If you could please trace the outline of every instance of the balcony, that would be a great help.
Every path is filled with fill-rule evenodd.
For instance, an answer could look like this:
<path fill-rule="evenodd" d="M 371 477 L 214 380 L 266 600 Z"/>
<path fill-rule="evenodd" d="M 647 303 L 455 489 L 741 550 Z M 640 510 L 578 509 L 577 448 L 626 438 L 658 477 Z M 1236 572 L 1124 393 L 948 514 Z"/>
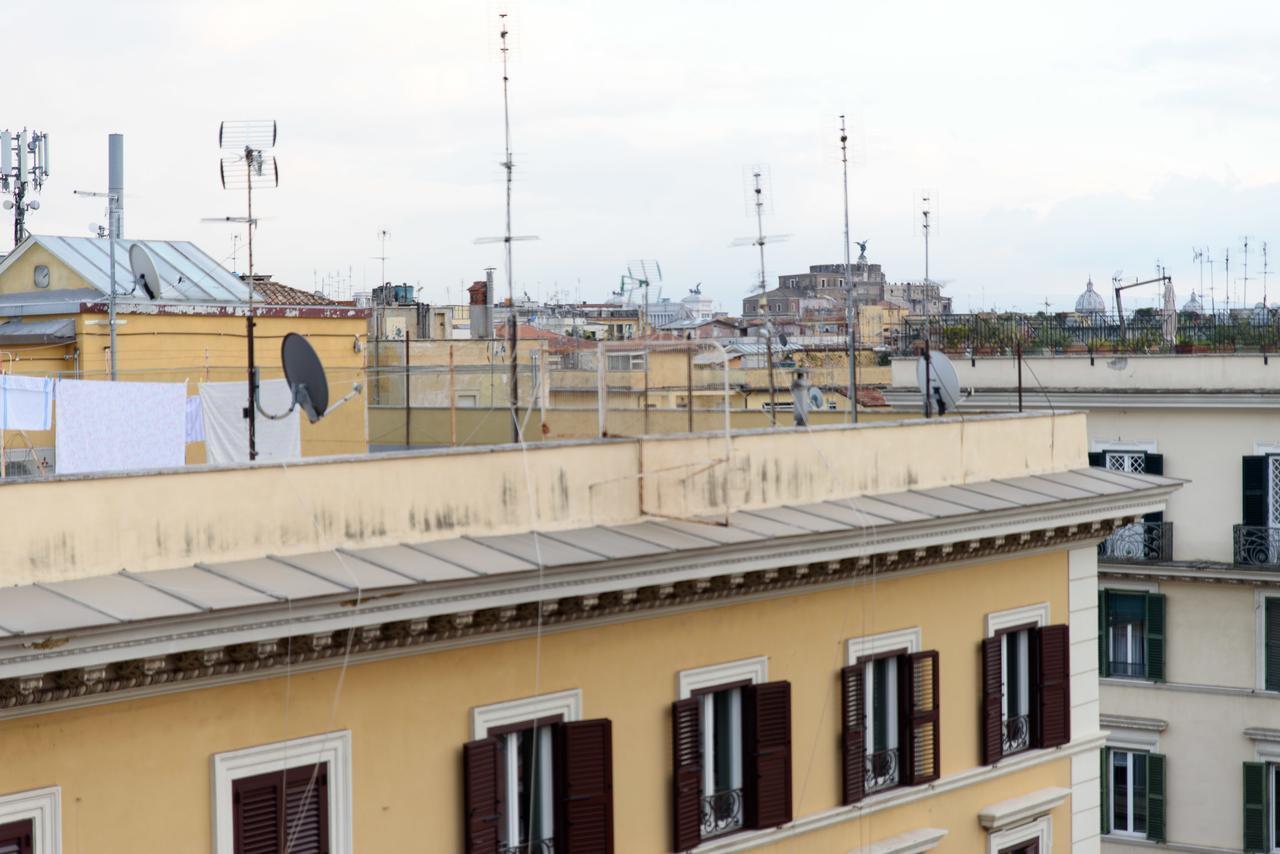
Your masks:
<path fill-rule="evenodd" d="M 1172 560 L 1172 522 L 1140 522 L 1125 526 L 1116 531 L 1098 546 L 1098 555 L 1100 560 L 1116 562 L 1157 562 Z"/>
<path fill-rule="evenodd" d="M 742 788 L 725 790 L 704 796 L 701 803 L 701 837 L 705 840 L 740 829 L 743 824 L 743 795 Z"/>
<path fill-rule="evenodd" d="M 896 748 L 866 754 L 864 765 L 865 776 L 864 785 L 865 794 L 869 794 L 897 786 L 900 780 L 899 759 L 899 752 Z"/>
<path fill-rule="evenodd" d="M 1280 527 L 1234 525 L 1233 530 L 1234 560 L 1237 565 L 1256 566 L 1271 568 L 1280 568 Z"/>
<path fill-rule="evenodd" d="M 1002 734 L 1002 752 L 1005 756 L 1025 750 L 1030 746 L 1031 734 L 1029 714 L 1007 718 L 1003 721 Z"/>

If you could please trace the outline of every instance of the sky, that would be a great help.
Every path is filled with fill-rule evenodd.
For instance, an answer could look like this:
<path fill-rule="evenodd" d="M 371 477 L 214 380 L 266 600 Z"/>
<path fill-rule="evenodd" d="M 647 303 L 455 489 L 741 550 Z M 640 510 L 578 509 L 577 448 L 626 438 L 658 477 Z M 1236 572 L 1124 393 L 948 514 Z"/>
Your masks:
<path fill-rule="evenodd" d="M 679 299 L 696 283 L 725 310 L 736 313 L 759 276 L 758 255 L 732 242 L 756 234 L 748 184 L 755 164 L 767 171 L 765 232 L 789 238 L 766 246 L 767 278 L 844 260 L 839 114 L 850 117 L 850 229 L 892 281 L 921 278 L 925 259 L 917 209 L 925 191 L 934 199 L 929 270 L 958 310 L 1070 308 L 1089 276 L 1107 296 L 1112 275 L 1151 277 L 1161 262 L 1172 276 L 1180 303 L 1203 284 L 1206 304 L 1262 299 L 1262 241 L 1280 243 L 1280 52 L 1280 4 L 1273 2 L 946 2 L 696 0 L 598 3 L 585 0 L 218 0 L 43 0 L 23 25 L 28 56 L 10 64 L 0 126 L 49 131 L 51 174 L 27 227 L 36 233 L 82 235 L 105 220 L 102 201 L 76 197 L 72 190 L 105 190 L 108 132 L 126 135 L 125 237 L 193 240 L 231 267 L 234 225 L 202 223 L 202 218 L 245 215 L 244 193 L 222 190 L 217 128 L 223 119 L 277 119 L 280 187 L 255 194 L 255 268 L 297 288 L 366 291 L 381 279 L 379 231 L 386 230 L 386 279 L 418 285 L 426 302 L 463 302 L 464 287 L 495 265 L 503 296 L 502 246 L 474 242 L 504 229 L 503 127 L 498 12 L 509 12 L 515 233 L 540 239 L 515 245 L 515 291 L 541 299 L 603 301 L 636 259 L 661 262 L 663 295 Z M 1158 303 L 1154 285 L 1125 293 L 1126 308 Z M 1193 247 L 1207 247 L 1211 266 L 1193 261 Z M 242 244 L 235 267 L 248 269 Z"/>

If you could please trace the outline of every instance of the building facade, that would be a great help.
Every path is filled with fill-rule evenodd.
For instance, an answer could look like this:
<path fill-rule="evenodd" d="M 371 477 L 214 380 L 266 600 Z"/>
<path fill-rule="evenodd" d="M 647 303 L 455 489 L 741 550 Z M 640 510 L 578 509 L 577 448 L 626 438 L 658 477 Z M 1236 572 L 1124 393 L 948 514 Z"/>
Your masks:
<path fill-rule="evenodd" d="M 613 851 L 1097 852 L 1098 838 L 1097 541 L 1162 506 L 1178 484 L 1164 477 L 1089 469 L 1082 415 L 1036 416 L 573 443 L 189 472 L 0 485 L 0 505 L 15 533 L 0 543 L 8 587 L 0 602 L 0 832 L 18 835 L 31 853 L 94 852 Z M 131 513 L 179 490 L 161 529 L 140 531 Z M 71 501 L 84 510 L 74 519 L 54 511 Z"/>

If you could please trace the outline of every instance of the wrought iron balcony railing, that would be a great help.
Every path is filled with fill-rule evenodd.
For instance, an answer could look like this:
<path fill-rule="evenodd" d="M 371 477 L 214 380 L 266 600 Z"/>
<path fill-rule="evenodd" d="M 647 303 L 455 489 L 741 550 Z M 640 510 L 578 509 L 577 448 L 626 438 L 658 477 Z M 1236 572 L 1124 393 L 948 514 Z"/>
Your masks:
<path fill-rule="evenodd" d="M 701 803 L 701 836 L 705 839 L 733 831 L 743 827 L 743 795 L 742 788 L 726 790 L 703 796 Z"/>
<path fill-rule="evenodd" d="M 1003 721 L 1002 744 L 1004 756 L 1027 749 L 1030 745 L 1030 723 L 1028 714 L 1008 718 Z"/>
<path fill-rule="evenodd" d="M 1115 561 L 1132 561 L 1136 562 L 1167 561 L 1172 559 L 1173 532 L 1171 522 L 1139 522 L 1121 528 L 1097 546 L 1099 558 Z"/>
<path fill-rule="evenodd" d="M 1260 526 L 1235 525 L 1233 529 L 1234 551 L 1235 564 L 1280 568 L 1280 528 Z"/>
<path fill-rule="evenodd" d="M 896 786 L 900 781 L 899 758 L 899 752 L 897 748 L 884 750 L 866 754 L 864 763 L 865 777 L 864 787 L 866 795 Z"/>
<path fill-rule="evenodd" d="M 554 854 L 554 843 L 552 839 L 545 839 L 528 842 L 513 844 L 504 844 L 499 847 L 499 854 Z"/>

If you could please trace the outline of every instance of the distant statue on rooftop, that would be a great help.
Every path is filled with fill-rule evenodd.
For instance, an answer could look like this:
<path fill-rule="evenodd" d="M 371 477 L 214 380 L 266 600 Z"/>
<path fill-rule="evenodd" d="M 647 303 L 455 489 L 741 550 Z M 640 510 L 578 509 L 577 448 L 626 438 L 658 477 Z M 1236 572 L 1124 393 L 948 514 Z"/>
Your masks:
<path fill-rule="evenodd" d="M 869 241 L 863 240 L 865 241 L 854 241 L 855 245 L 859 247 L 860 252 L 856 263 L 863 264 L 867 264 L 866 248 Z"/>

